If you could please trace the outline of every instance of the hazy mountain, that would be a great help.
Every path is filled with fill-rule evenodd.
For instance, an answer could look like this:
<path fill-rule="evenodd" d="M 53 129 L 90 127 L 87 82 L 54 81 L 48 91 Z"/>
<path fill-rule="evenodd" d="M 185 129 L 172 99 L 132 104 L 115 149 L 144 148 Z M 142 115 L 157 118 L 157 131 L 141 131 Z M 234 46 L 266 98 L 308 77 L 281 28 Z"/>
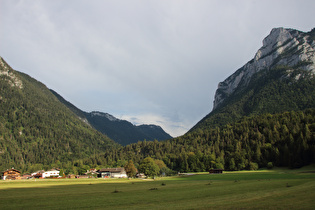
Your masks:
<path fill-rule="evenodd" d="M 43 84 L 23 73 L 13 70 L 0 56 L 0 159 L 1 157 L 0 168 L 16 167 L 23 170 L 33 164 L 37 164 L 48 165 L 62 162 L 75 161 L 79 159 L 87 158 L 102 152 L 107 148 L 114 146 L 116 143 L 90 126 L 83 122 L 51 93 L 49 89 Z"/>
<path fill-rule="evenodd" d="M 214 102 L 213 111 L 198 123 L 192 130 L 199 128 L 206 128 L 233 122 L 244 116 L 249 116 L 266 113 L 279 113 L 292 110 L 297 111 L 315 107 L 315 85 L 314 87 L 315 61 L 315 29 L 309 32 L 302 32 L 294 29 L 276 28 L 263 40 L 263 45 L 257 52 L 254 58 L 222 82 L 220 82 L 216 91 Z"/>
<path fill-rule="evenodd" d="M 54 95 L 71 110 L 83 121 L 92 126 L 99 131 L 104 134 L 105 134 L 119 144 L 126 145 L 131 143 L 135 143 L 139 141 L 148 140 L 164 140 L 173 138 L 163 130 L 160 126 L 154 125 L 141 125 L 137 126 L 125 120 L 119 119 L 107 113 L 100 112 L 96 111 L 90 112 L 90 113 L 82 111 L 66 100 L 57 93 L 55 91 L 51 90 Z"/>

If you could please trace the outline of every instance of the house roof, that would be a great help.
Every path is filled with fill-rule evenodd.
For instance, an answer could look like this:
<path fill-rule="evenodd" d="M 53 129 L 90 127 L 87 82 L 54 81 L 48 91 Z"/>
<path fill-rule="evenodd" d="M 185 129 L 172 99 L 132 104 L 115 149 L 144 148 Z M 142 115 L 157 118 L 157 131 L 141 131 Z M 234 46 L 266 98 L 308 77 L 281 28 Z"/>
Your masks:
<path fill-rule="evenodd" d="M 38 171 L 31 173 L 33 174 L 42 173 L 46 172 L 44 170 L 40 170 Z"/>
<path fill-rule="evenodd" d="M 125 172 L 124 168 L 106 168 L 98 170 L 98 172 L 107 172 L 116 173 L 120 173 Z"/>
<path fill-rule="evenodd" d="M 1 172 L 4 173 L 10 171 L 14 171 L 18 173 L 22 173 L 20 171 L 13 168 L 11 169 L 6 169 L 8 170 Z"/>
<path fill-rule="evenodd" d="M 33 177 L 42 177 L 42 174 L 40 173 L 35 173 L 37 174 L 33 174 Z"/>
<path fill-rule="evenodd" d="M 47 171 L 45 172 L 54 171 L 60 171 L 60 169 L 58 168 L 53 168 Z"/>

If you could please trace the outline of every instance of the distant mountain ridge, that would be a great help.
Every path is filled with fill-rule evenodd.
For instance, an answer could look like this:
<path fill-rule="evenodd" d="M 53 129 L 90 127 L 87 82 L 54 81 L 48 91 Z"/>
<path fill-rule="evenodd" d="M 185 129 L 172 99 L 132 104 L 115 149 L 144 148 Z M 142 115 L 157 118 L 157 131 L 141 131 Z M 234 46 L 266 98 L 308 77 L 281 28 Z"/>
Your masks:
<path fill-rule="evenodd" d="M 147 141 L 153 140 L 157 140 L 159 141 L 173 138 L 163 130 L 160 126 L 154 125 L 141 125 L 137 126 L 125 120 L 119 119 L 107 113 L 99 112 L 100 111 L 85 112 L 79 109 L 69 102 L 67 101 L 61 96 L 57 93 L 52 90 L 50 91 L 63 103 L 71 110 L 83 121 L 95 128 L 97 130 L 106 135 L 112 139 L 116 142 L 122 145 L 125 145 L 138 142 L 138 141 L 149 140 Z"/>

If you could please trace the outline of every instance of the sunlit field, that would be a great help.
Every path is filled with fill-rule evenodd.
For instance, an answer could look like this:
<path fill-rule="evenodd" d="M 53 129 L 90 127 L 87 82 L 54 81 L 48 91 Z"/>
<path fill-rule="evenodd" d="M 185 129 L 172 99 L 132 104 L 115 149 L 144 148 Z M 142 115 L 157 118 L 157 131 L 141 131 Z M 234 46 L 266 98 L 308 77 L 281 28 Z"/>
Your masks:
<path fill-rule="evenodd" d="M 50 180 L 0 181 L 0 205 L 1 209 L 37 209 L 41 208 L 48 209 L 103 209 L 107 208 L 122 209 L 198 209 L 221 208 L 229 209 L 242 208 L 273 208 L 292 209 L 294 208 L 315 209 L 315 167 L 307 167 L 299 170 L 285 170 L 283 169 L 273 170 L 230 172 L 226 172 L 222 174 L 211 174 L 203 173 L 195 175 L 158 178 L 154 180 L 150 179 L 143 180 L 139 179 L 68 179 Z"/>

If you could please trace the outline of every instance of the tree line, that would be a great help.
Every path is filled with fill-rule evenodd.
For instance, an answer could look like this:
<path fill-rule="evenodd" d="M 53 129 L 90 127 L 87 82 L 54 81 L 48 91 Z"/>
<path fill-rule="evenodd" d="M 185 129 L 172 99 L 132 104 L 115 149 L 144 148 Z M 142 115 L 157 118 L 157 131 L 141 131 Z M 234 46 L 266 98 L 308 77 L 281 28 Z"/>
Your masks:
<path fill-rule="evenodd" d="M 308 109 L 303 111 L 294 111 L 277 114 L 265 114 L 253 117 L 245 117 L 234 123 L 214 128 L 204 129 L 197 129 L 180 137 L 164 141 L 143 141 L 125 146 L 120 146 L 112 147 L 104 152 L 91 155 L 87 157 L 69 161 L 62 161 L 58 160 L 49 164 L 35 163 L 29 163 L 24 171 L 32 171 L 54 167 L 62 168 L 66 174 L 83 174 L 91 168 L 126 167 L 130 161 L 138 172 L 145 173 L 149 176 L 159 175 L 163 174 L 168 175 L 180 172 L 192 172 L 207 171 L 211 169 L 238 170 L 256 170 L 260 168 L 271 168 L 275 166 L 282 167 L 298 168 L 315 162 L 315 109 Z M 146 169 L 142 164 L 153 161 L 153 174 Z"/>
<path fill-rule="evenodd" d="M 173 139 L 161 142 L 155 141 L 145 141 L 109 150 L 107 150 L 103 156 L 97 157 L 100 165 L 116 166 L 120 164 L 124 164 L 131 159 L 136 166 L 139 166 L 144 158 L 149 157 L 163 161 L 170 170 L 178 172 L 199 171 L 206 171 L 212 168 L 218 168 L 226 170 L 242 170 L 244 169 L 253 170 L 264 167 L 283 166 L 295 168 L 310 164 L 315 162 L 315 109 L 308 109 L 304 111 L 297 111 L 287 112 L 280 114 L 268 114 L 252 117 L 245 117 L 240 121 L 220 127 L 206 129 L 198 129 L 183 136 Z"/>

